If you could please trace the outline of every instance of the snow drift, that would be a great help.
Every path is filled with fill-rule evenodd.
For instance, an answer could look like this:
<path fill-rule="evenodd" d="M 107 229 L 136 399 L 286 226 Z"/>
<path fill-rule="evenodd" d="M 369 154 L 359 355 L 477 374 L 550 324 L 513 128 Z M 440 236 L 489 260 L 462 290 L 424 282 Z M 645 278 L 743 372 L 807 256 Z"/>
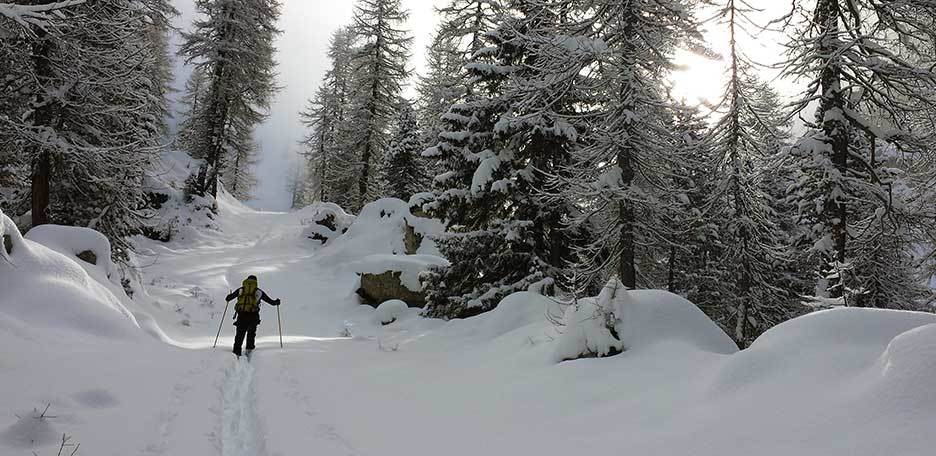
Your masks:
<path fill-rule="evenodd" d="M 628 290 L 616 279 L 612 279 L 602 290 L 598 297 L 581 299 L 576 303 L 569 305 L 564 314 L 562 334 L 558 343 L 555 356 L 558 361 L 594 356 L 601 357 L 632 349 L 644 347 L 663 341 L 681 343 L 700 350 L 724 354 L 737 352 L 737 345 L 694 304 L 675 294 L 658 290 Z"/>
<path fill-rule="evenodd" d="M 96 336 L 127 338 L 140 334 L 136 320 L 115 295 L 106 287 L 94 279 L 72 258 L 43 245 L 23 237 L 10 219 L 0 211 L 0 236 L 8 236 L 13 250 L 0 261 L 0 288 L 3 292 L 3 305 L 0 309 L 3 319 L 27 325 L 38 325 L 73 331 Z M 48 236 L 56 247 L 70 252 L 90 247 L 104 251 L 109 262 L 110 247 L 107 241 L 83 230 L 65 229 L 61 227 L 42 228 L 36 237 L 43 238 Z"/>

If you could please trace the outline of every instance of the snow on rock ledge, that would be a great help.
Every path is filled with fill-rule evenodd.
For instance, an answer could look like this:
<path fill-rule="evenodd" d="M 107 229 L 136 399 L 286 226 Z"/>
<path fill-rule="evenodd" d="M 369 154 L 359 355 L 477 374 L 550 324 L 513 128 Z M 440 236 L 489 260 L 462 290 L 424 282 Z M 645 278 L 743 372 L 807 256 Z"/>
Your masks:
<path fill-rule="evenodd" d="M 116 268 L 111 259 L 111 245 L 107 238 L 101 233 L 90 228 L 53 225 L 42 225 L 33 228 L 25 234 L 26 239 L 43 245 L 67 256 L 78 258 L 87 263 L 96 266 L 105 273 L 107 277 L 116 279 L 118 276 Z"/>
<path fill-rule="evenodd" d="M 603 289 L 597 298 L 585 298 L 567 307 L 563 319 L 564 327 L 555 352 L 555 361 L 570 360 L 585 357 L 601 357 L 615 354 L 625 350 L 638 349 L 664 341 L 680 343 L 702 351 L 725 354 L 738 352 L 736 344 L 713 322 L 691 302 L 677 295 L 662 290 L 626 290 L 617 279 L 612 279 Z"/>
<path fill-rule="evenodd" d="M 345 233 L 356 218 L 352 215 L 348 214 L 339 206 L 333 203 L 323 203 L 319 202 L 306 207 L 300 210 L 301 224 L 305 227 L 303 230 L 303 236 L 313 240 L 319 241 L 323 245 L 333 239 Z"/>
<path fill-rule="evenodd" d="M 94 279 L 78 264 L 78 260 L 23 237 L 10 219 L 0 212 L 0 234 L 9 236 L 13 252 L 0 260 L 0 300 L 0 325 L 4 324 L 6 319 L 23 323 L 68 330 L 105 337 L 129 338 L 139 335 L 137 321 L 116 296 L 103 285 Z M 60 242 L 66 244 L 71 240 L 65 239 Z"/>
<path fill-rule="evenodd" d="M 407 303 L 400 300 L 388 300 L 379 305 L 376 309 L 375 315 L 376 321 L 382 325 L 387 325 L 392 323 L 403 317 L 406 313 L 408 309 Z"/>

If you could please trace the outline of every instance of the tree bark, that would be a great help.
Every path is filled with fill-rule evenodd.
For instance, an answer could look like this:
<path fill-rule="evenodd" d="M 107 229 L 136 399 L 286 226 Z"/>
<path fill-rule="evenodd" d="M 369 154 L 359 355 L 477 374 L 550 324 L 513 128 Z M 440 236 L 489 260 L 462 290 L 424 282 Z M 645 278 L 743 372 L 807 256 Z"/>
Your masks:
<path fill-rule="evenodd" d="M 32 126 L 42 128 L 54 128 L 57 106 L 52 100 L 47 99 L 46 88 L 52 84 L 52 68 L 50 58 L 53 51 L 53 42 L 46 30 L 40 27 L 33 27 L 36 39 L 33 49 L 33 67 L 39 87 L 35 102 L 37 107 L 33 114 Z M 51 199 L 52 159 L 51 154 L 38 144 L 28 145 L 25 152 L 28 157 L 32 157 L 31 168 L 31 211 L 32 226 L 36 226 L 50 223 L 48 211 Z M 38 0 L 34 4 L 41 5 L 52 3 L 56 0 Z"/>
<path fill-rule="evenodd" d="M 838 0 L 820 0 L 817 5 L 816 20 L 820 30 L 819 52 L 823 60 L 820 81 L 821 98 L 818 114 L 825 141 L 831 147 L 831 160 L 842 179 L 846 176 L 848 169 L 848 150 L 849 138 L 848 127 L 844 119 L 846 105 L 841 85 L 842 71 L 835 58 L 838 43 L 840 7 Z M 826 274 L 841 270 L 839 266 L 846 262 L 847 232 L 847 221 L 848 209 L 845 201 L 840 197 L 833 198 L 832 195 L 845 193 L 839 184 L 833 183 L 826 190 L 826 201 L 823 209 L 825 222 L 831 226 L 832 251 L 827 254 Z M 831 277 L 828 287 L 830 297 L 837 298 L 844 296 L 844 278 L 836 274 Z"/>

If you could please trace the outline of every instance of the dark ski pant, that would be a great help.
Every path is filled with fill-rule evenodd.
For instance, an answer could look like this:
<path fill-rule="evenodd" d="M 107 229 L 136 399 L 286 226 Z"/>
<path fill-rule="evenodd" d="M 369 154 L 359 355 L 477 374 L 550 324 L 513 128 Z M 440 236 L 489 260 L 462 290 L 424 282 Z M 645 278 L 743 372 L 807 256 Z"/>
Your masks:
<path fill-rule="evenodd" d="M 242 347 L 246 335 L 246 349 L 249 351 L 255 349 L 255 340 L 257 327 L 260 323 L 259 312 L 253 313 L 238 313 L 235 324 L 236 332 L 234 341 L 233 352 L 239 356 L 242 352 Z"/>

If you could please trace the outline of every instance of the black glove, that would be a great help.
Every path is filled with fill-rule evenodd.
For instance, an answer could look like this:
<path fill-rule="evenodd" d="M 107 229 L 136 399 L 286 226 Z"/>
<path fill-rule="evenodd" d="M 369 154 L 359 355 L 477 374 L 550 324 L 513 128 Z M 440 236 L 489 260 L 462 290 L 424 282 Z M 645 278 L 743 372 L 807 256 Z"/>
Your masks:
<path fill-rule="evenodd" d="M 236 311 L 233 315 L 233 316 L 232 320 L 235 321 L 237 320 L 238 313 Z"/>
<path fill-rule="evenodd" d="M 281 304 L 281 300 L 280 299 L 276 299 L 272 305 L 275 306 L 279 306 Z"/>

